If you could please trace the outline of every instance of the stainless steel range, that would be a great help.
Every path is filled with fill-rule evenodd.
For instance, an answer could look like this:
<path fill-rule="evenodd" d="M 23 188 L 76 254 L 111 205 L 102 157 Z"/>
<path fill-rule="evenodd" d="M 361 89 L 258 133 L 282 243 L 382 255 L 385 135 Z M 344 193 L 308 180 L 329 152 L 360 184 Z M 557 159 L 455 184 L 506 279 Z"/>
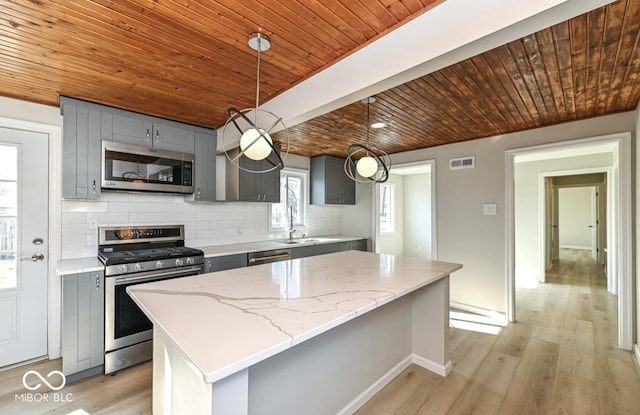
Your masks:
<path fill-rule="evenodd" d="M 105 266 L 105 374 L 111 373 L 147 360 L 152 359 L 152 324 L 126 293 L 126 287 L 137 284 L 194 275 L 204 272 L 204 256 L 202 250 L 184 247 L 184 225 L 162 225 L 160 226 L 113 227 L 99 227 L 99 259 Z"/>

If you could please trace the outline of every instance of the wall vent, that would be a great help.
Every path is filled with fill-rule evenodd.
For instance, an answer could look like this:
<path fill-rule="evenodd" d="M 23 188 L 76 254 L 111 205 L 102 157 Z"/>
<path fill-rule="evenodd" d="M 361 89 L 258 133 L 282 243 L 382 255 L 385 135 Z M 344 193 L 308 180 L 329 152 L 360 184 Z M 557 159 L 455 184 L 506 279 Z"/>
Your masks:
<path fill-rule="evenodd" d="M 470 156 L 466 157 L 456 158 L 450 159 L 450 170 L 462 169 L 475 168 L 475 156 Z"/>

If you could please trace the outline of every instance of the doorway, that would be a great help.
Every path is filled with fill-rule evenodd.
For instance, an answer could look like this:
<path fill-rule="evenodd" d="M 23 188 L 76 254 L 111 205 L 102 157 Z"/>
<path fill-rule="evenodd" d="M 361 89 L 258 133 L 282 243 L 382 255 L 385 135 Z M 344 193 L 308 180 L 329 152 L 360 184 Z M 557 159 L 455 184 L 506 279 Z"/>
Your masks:
<path fill-rule="evenodd" d="M 0 128 L 0 368 L 47 355 L 48 297 L 49 240 L 48 181 L 48 134 L 11 128 Z"/>
<path fill-rule="evenodd" d="M 375 252 L 380 253 L 436 260 L 437 252 L 435 240 L 435 175 L 434 160 L 421 162 L 394 166 L 387 182 L 377 185 L 374 189 L 375 212 L 376 216 Z"/>
<path fill-rule="evenodd" d="M 618 346 L 622 349 L 631 350 L 633 343 L 632 311 L 633 305 L 632 278 L 631 273 L 632 267 L 631 162 L 631 134 L 627 132 L 604 136 L 506 151 L 507 241 L 507 306 L 509 321 L 516 321 L 516 276 L 528 273 L 527 277 L 538 280 L 546 268 L 543 258 L 545 253 L 543 218 L 534 212 L 544 212 L 544 194 L 545 182 L 535 177 L 528 176 L 530 181 L 518 176 L 518 163 L 530 161 L 549 163 L 562 159 L 567 163 L 564 167 L 567 171 L 591 168 L 610 169 L 607 175 L 607 215 L 608 231 L 606 263 L 609 281 L 615 281 L 618 307 Z M 526 201 L 526 205 L 535 215 L 516 215 L 520 211 L 517 206 L 517 199 Z M 595 164 L 593 158 L 597 158 L 604 153 L 610 158 L 605 163 Z M 552 171 L 559 166 L 547 166 L 547 171 Z M 529 190 L 529 199 L 522 199 Z"/>
<path fill-rule="evenodd" d="M 543 218 L 540 222 L 542 226 L 544 249 L 545 254 L 544 261 L 541 265 L 546 270 L 550 269 L 560 257 L 560 249 L 567 249 L 588 250 L 593 261 L 601 265 L 606 271 L 607 259 L 607 241 L 609 237 L 607 230 L 609 222 L 607 204 L 607 193 L 608 179 L 611 169 L 603 169 L 596 168 L 591 170 L 583 170 L 578 174 L 571 174 L 567 172 L 551 173 L 544 173 L 544 206 L 544 211 L 540 212 Z M 545 282 L 545 272 L 542 271 L 540 282 Z M 616 294 L 611 288 L 614 284 L 609 284 L 609 292 Z"/>

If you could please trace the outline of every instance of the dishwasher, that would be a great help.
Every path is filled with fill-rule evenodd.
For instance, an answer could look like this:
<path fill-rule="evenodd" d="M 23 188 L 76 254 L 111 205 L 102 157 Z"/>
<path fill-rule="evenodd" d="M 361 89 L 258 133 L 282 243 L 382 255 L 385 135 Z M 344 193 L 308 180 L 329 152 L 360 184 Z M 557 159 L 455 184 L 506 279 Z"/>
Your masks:
<path fill-rule="evenodd" d="M 275 250 L 271 250 L 255 252 L 248 253 L 248 266 L 251 266 L 269 263 L 291 259 L 291 249 L 277 249 Z"/>

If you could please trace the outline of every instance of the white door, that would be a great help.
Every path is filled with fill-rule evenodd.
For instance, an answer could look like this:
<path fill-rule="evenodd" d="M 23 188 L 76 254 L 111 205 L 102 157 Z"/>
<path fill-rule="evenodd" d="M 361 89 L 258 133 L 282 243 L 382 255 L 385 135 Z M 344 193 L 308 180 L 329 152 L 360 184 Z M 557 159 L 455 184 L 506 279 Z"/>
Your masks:
<path fill-rule="evenodd" d="M 47 351 L 47 305 L 48 233 L 48 138 L 47 134 L 0 127 L 0 367 L 10 365 L 46 355 Z"/>

